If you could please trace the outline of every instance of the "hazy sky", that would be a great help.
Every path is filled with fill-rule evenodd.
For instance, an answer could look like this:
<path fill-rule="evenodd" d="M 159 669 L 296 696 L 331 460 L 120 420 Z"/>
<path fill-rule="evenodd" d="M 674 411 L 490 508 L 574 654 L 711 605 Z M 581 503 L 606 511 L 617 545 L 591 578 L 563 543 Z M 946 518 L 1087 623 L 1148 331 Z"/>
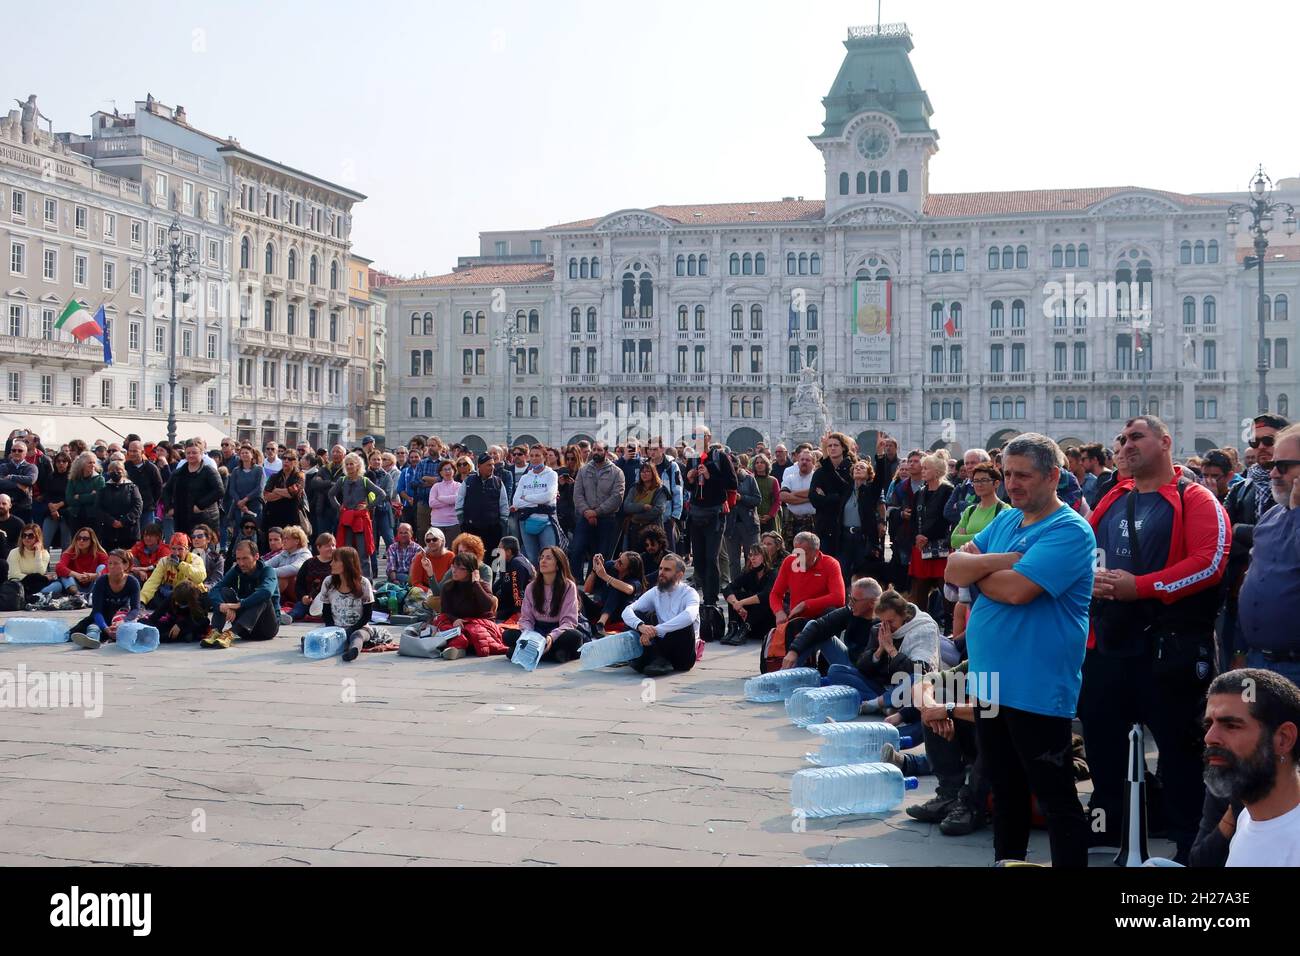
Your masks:
<path fill-rule="evenodd" d="M 124 113 L 149 92 L 168 105 L 183 104 L 193 124 L 213 134 L 237 136 L 244 147 L 368 194 L 354 216 L 353 248 L 395 274 L 446 273 L 459 255 L 476 253 L 479 230 L 535 227 L 662 203 L 776 200 L 786 195 L 821 196 L 821 158 L 806 138 L 820 130 L 823 98 L 841 64 L 846 26 L 876 21 L 876 3 L 841 0 L 700 0 L 497 2 L 180 2 L 81 3 L 56 18 L 45 5 L 26 3 L 6 9 L 5 99 L 35 94 L 57 130 L 89 131 L 88 115 L 115 102 Z M 1261 160 L 1275 179 L 1300 175 L 1300 126 L 1294 122 L 1295 60 L 1288 50 L 1300 24 L 1300 4 L 1264 1 L 1241 7 L 1195 0 L 1006 0 L 994 4 L 953 0 L 884 0 L 883 21 L 907 21 L 915 44 L 913 64 L 934 108 L 941 149 L 932 162 L 931 189 L 940 192 L 1132 184 L 1181 191 L 1242 190 Z"/>

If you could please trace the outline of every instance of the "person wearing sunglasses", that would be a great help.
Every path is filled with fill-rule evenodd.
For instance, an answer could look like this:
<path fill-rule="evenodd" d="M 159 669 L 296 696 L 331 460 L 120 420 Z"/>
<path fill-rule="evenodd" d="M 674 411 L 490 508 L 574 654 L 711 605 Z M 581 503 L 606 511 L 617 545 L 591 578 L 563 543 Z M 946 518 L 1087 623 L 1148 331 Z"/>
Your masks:
<path fill-rule="evenodd" d="M 54 598 L 64 594 L 79 597 L 89 595 L 94 582 L 105 569 L 107 554 L 94 531 L 88 527 L 83 527 L 74 534 L 71 547 L 63 552 L 56 567 L 55 579 L 38 593 L 34 602 L 36 609 L 44 609 L 49 607 Z"/>
<path fill-rule="evenodd" d="M 26 525 L 21 529 L 17 543 L 8 553 L 6 579 L 21 582 L 25 594 L 34 594 L 39 592 L 49 584 L 49 575 L 50 554 L 44 545 L 42 531 L 38 525 L 33 523 Z"/>

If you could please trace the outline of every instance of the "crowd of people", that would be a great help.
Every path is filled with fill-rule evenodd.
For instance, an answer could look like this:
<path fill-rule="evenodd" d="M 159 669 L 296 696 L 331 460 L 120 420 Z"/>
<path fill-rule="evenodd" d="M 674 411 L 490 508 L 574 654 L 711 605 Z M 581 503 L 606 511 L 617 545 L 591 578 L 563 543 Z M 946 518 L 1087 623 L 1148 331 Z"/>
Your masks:
<path fill-rule="evenodd" d="M 631 667 L 651 676 L 691 670 L 706 640 L 757 644 L 763 668 L 817 666 L 824 682 L 857 689 L 863 713 L 880 714 L 922 745 L 907 754 L 887 747 L 886 760 L 938 778 L 937 796 L 906 811 L 954 836 L 992 823 L 997 858 L 1023 861 L 1033 818 L 1047 826 L 1055 865 L 1085 865 L 1090 846 L 1119 844 L 1129 729 L 1144 724 L 1160 750 L 1152 787 L 1153 830 L 1169 836 L 1179 863 L 1300 862 L 1300 793 L 1296 781 L 1300 634 L 1288 623 L 1300 613 L 1300 427 L 1267 413 L 1258 417 L 1246 453 L 1225 447 L 1175 464 L 1168 427 L 1154 415 L 1130 420 L 1111 443 L 1062 449 L 1045 436 L 1025 434 L 996 451 L 908 451 L 884 434 L 870 456 L 839 431 L 791 448 L 726 449 L 702 426 L 672 446 L 662 440 L 492 447 L 480 454 L 431 436 L 388 451 L 367 437 L 357 449 L 222 443 L 72 442 L 53 450 L 22 429 L 9 436 L 0 470 L 0 555 L 7 554 L 0 609 L 89 609 L 73 630 L 78 645 L 98 647 L 126 620 L 153 622 L 167 641 L 194 641 L 212 649 L 273 638 L 290 621 L 321 622 L 347 632 L 346 661 L 385 643 L 375 614 L 417 611 L 446 641 L 442 657 L 510 655 L 524 633 L 545 639 L 543 660 L 564 664 L 589 640 L 624 629 L 637 634 L 645 652 Z M 1076 786 L 1087 775 L 1094 784 L 1086 810 Z M 1234 701 L 1244 680 L 1258 697 Z"/>

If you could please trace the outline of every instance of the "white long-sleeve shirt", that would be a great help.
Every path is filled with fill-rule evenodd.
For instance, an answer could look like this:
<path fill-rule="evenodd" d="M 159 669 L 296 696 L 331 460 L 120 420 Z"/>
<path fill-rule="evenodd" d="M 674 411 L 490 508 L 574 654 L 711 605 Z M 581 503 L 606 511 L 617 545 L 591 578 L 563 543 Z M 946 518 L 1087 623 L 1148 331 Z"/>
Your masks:
<path fill-rule="evenodd" d="M 698 591 L 682 582 L 678 582 L 674 588 L 666 592 L 657 587 L 648 590 L 636 601 L 625 608 L 622 619 L 630 629 L 635 630 L 644 623 L 640 616 L 653 612 L 658 622 L 655 626 L 657 636 L 661 637 L 689 626 L 693 627 L 698 638 L 700 597 Z"/>
<path fill-rule="evenodd" d="M 540 474 L 530 470 L 518 478 L 514 493 L 513 504 L 516 509 L 521 509 L 555 505 L 558 497 L 558 474 L 552 469 L 546 466 Z"/>

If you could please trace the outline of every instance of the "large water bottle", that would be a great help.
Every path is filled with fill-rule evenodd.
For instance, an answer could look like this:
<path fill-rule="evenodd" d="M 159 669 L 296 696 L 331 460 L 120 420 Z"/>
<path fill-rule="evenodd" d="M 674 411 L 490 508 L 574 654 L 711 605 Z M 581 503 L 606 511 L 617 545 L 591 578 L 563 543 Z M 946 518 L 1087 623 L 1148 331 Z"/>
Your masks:
<path fill-rule="evenodd" d="M 820 674 L 815 668 L 796 668 L 786 670 L 774 671 L 746 680 L 744 690 L 746 701 L 764 703 L 787 701 L 795 690 L 804 687 L 812 688 L 820 686 Z"/>
<path fill-rule="evenodd" d="M 117 627 L 116 640 L 119 647 L 134 653 L 146 653 L 156 650 L 160 644 L 160 633 L 156 627 L 137 622 L 124 622 Z"/>
<path fill-rule="evenodd" d="M 630 631 L 614 634 L 585 644 L 579 649 L 581 670 L 593 670 L 635 660 L 641 656 L 645 649 L 640 643 L 639 635 L 635 632 Z"/>
<path fill-rule="evenodd" d="M 828 717 L 838 721 L 853 721 L 859 714 L 861 703 L 861 695 L 854 687 L 834 685 L 825 687 L 799 688 L 791 695 L 786 704 L 787 713 L 795 725 L 803 727 L 824 722 Z"/>
<path fill-rule="evenodd" d="M 325 627 L 316 629 L 305 635 L 303 645 L 303 653 L 309 660 L 323 660 L 341 655 L 347 642 L 346 631 L 340 627 Z"/>
<path fill-rule="evenodd" d="M 510 661 L 529 672 L 535 671 L 546 648 L 546 637 L 532 631 L 523 633 L 517 642 Z"/>
<path fill-rule="evenodd" d="M 806 817 L 813 818 L 886 812 L 895 808 L 902 802 L 906 791 L 917 789 L 919 782 L 916 777 L 905 777 L 894 764 L 873 763 L 804 769 L 793 776 L 791 797 L 793 809 Z"/>
<path fill-rule="evenodd" d="M 5 642 L 12 644 L 57 644 L 70 641 L 69 628 L 54 620 L 46 619 L 14 618 L 5 622 L 4 629 Z"/>
<path fill-rule="evenodd" d="M 820 750 L 805 755 L 809 763 L 826 767 L 853 764 L 880 762 L 881 750 L 886 743 L 893 745 L 896 750 L 910 749 L 913 745 L 911 737 L 900 737 L 896 727 L 883 721 L 869 722 L 812 724 L 806 729 L 824 739 Z"/>

